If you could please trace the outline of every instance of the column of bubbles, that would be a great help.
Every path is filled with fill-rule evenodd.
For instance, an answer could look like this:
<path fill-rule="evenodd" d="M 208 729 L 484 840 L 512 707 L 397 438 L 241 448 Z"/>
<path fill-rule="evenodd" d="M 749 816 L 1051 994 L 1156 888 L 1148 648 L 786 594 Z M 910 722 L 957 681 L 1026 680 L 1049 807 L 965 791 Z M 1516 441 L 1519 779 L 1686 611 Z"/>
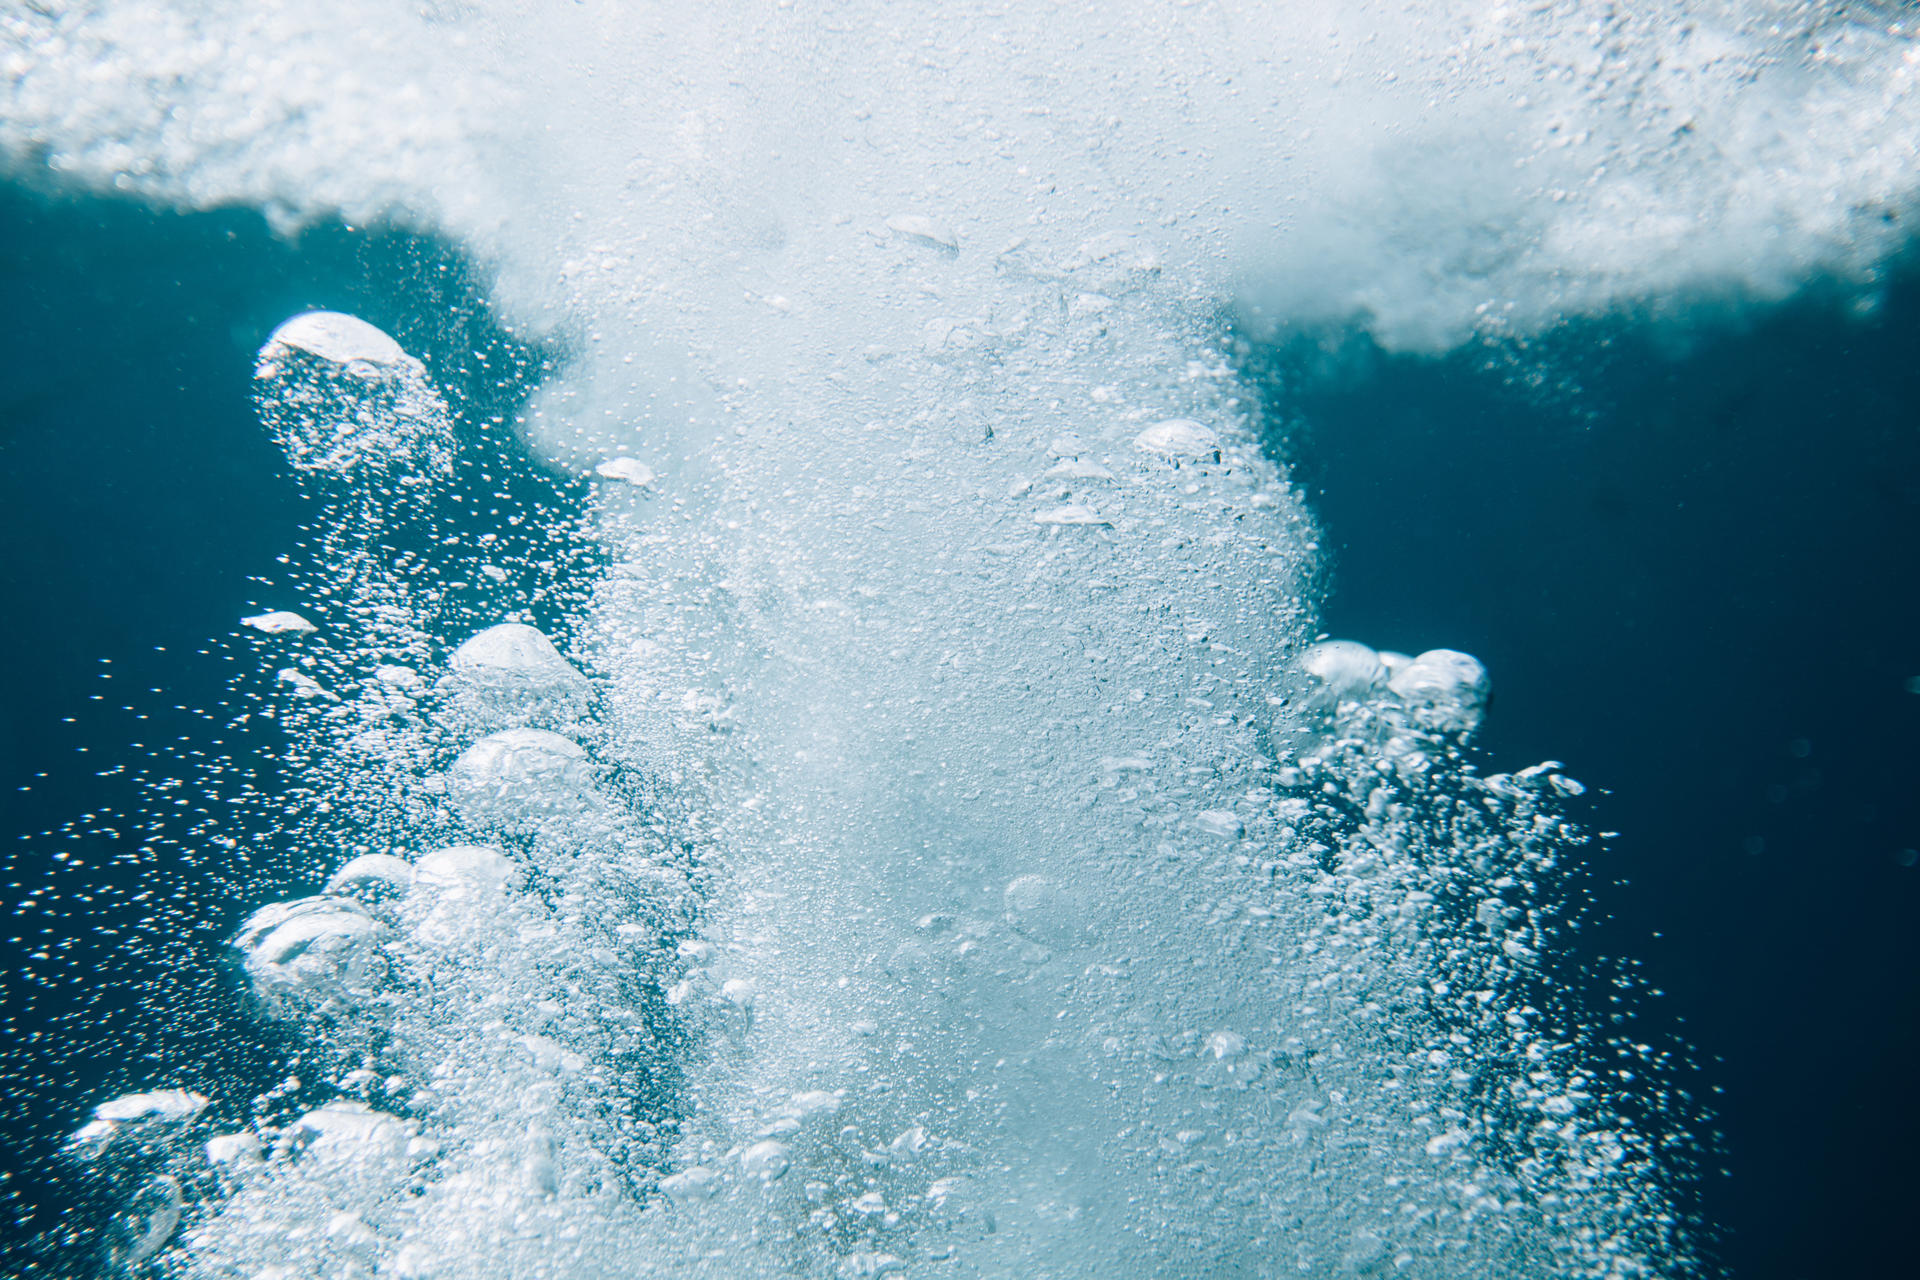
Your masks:
<path fill-rule="evenodd" d="M 304 587 L 314 619 L 284 609 L 244 621 L 269 637 L 313 635 L 311 642 L 282 658 L 275 679 L 284 698 L 275 712 L 291 741 L 287 759 L 294 777 L 288 808 L 331 822 L 330 814 L 349 814 L 357 848 L 376 849 L 404 843 L 429 808 L 418 782 L 432 774 L 436 732 L 423 713 L 429 693 L 421 673 L 433 658 L 436 629 L 447 595 L 439 577 L 423 572 L 423 548 L 438 540 L 436 501 L 454 475 L 456 437 L 452 412 L 421 363 L 383 331 L 353 315 L 321 311 L 300 314 L 279 325 L 258 353 L 254 396 L 259 417 L 296 472 L 303 497 L 317 509 L 304 526 L 320 570 Z"/>
<path fill-rule="evenodd" d="M 658 816 L 638 813 L 576 740 L 593 703 L 592 685 L 539 630 L 520 622 L 491 626 L 453 650 L 444 677 L 430 686 L 415 670 L 433 642 L 385 536 L 431 479 L 449 470 L 454 433 L 422 367 L 383 333 L 355 318 L 321 313 L 284 324 L 261 354 L 262 415 L 298 470 L 318 475 L 331 523 L 324 543 L 345 616 L 359 628 L 352 660 L 375 671 L 359 706 L 323 696 L 338 723 L 313 726 L 321 742 L 352 743 L 355 758 L 322 771 L 346 831 L 400 793 L 423 830 L 457 830 L 462 838 L 413 857 L 371 850 L 345 858 L 317 894 L 259 908 L 233 938 L 252 999 L 307 1040 L 306 1072 L 256 1100 L 252 1123 L 235 1128 L 198 1093 L 164 1089 L 105 1102 L 67 1148 L 122 1200 L 102 1261 L 110 1272 L 291 1279 L 304 1277 L 526 1275 L 564 1263 L 566 1239 L 603 1237 L 607 1221 L 650 1195 L 678 1119 L 677 1024 L 663 994 L 685 965 L 677 950 L 694 914 L 687 853 L 669 846 Z M 269 634 L 304 634 L 313 624 L 257 626 Z M 400 654 L 414 658 L 404 682 L 393 675 Z"/>
<path fill-rule="evenodd" d="M 443 776 L 447 804 L 475 841 L 435 849 L 411 863 L 386 854 L 362 855 L 343 865 L 319 897 L 263 908 L 237 938 L 255 991 L 284 1015 L 326 1027 L 340 1095 L 229 1165 L 234 1181 L 223 1207 L 186 1239 L 196 1267 L 290 1276 L 533 1274 L 565 1257 L 564 1240 L 601 1233 L 606 1220 L 650 1191 L 676 1119 L 675 1026 L 660 993 L 677 968 L 676 945 L 691 923 L 691 888 L 683 861 L 596 782 L 596 767 L 573 739 L 539 724 L 565 725 L 581 704 L 585 681 L 531 628 L 509 623 L 479 635 L 455 653 L 448 702 L 461 725 L 494 728 L 462 752 Z M 304 1232 L 301 1250 L 288 1250 L 289 1231 Z"/>
<path fill-rule="evenodd" d="M 594 612 L 612 662 L 619 748 L 671 761 L 678 786 L 709 793 L 698 834 L 717 871 L 676 1000 L 732 1020 L 692 1058 L 689 1114 L 644 1258 L 702 1276 L 1403 1275 L 1647 1275 L 1678 1250 L 1651 1142 L 1617 1121 L 1614 1046 L 1584 1042 L 1533 988 L 1563 865 L 1584 836 L 1561 812 L 1577 785 L 1551 768 L 1480 778 L 1467 745 L 1486 707 L 1487 673 L 1467 654 L 1307 645 L 1310 524 L 1284 471 L 1258 450 L 1242 385 L 1219 350 L 1160 307 L 1158 258 L 1139 236 L 1100 236 L 1056 262 L 1028 243 L 975 275 L 936 222 L 900 216 L 858 248 L 880 259 L 842 314 L 825 287 L 809 291 L 816 327 L 791 337 L 776 310 L 744 345 L 785 375 L 728 390 L 739 428 L 712 448 L 713 498 L 669 480 L 670 504 L 620 485 L 605 490 L 614 563 Z M 888 291 L 932 275 L 981 317 L 909 345 L 856 347 L 845 335 L 887 313 Z M 843 291 L 861 256 L 832 263 Z"/>
<path fill-rule="evenodd" d="M 1378 1069 L 1377 1088 L 1364 1108 L 1339 1087 L 1319 1090 L 1286 1116 L 1289 1130 L 1320 1145 L 1325 1170 L 1378 1181 L 1390 1209 L 1378 1222 L 1357 1224 L 1340 1262 L 1341 1274 L 1397 1273 L 1415 1260 L 1396 1245 L 1417 1224 L 1426 1247 L 1465 1246 L 1477 1223 L 1505 1218 L 1537 1224 L 1550 1249 L 1519 1271 L 1586 1276 L 1648 1276 L 1685 1253 L 1685 1224 L 1660 1197 L 1661 1173 L 1690 1159 L 1686 1101 L 1652 1085 L 1671 1067 L 1663 1054 L 1627 1035 L 1594 1030 L 1560 1001 L 1541 962 L 1570 904 L 1567 879 L 1590 836 L 1565 811 L 1586 789 L 1552 760 L 1510 773 L 1481 774 L 1468 747 L 1485 714 L 1491 681 L 1479 660 L 1452 649 L 1407 655 L 1341 639 L 1311 645 L 1297 659 L 1291 700 L 1302 713 L 1274 776 L 1265 818 L 1276 830 L 1273 860 L 1259 863 L 1278 895 L 1307 896 L 1327 905 L 1287 946 L 1288 1003 L 1295 1016 L 1274 1060 L 1287 1069 L 1325 1077 L 1330 1060 L 1359 1059 Z"/>

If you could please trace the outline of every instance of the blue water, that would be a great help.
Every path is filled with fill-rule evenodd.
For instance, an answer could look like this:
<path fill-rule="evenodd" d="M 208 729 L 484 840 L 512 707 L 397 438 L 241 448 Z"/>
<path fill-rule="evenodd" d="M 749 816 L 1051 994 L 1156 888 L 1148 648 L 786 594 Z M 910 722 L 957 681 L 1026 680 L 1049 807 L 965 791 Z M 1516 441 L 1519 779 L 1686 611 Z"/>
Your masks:
<path fill-rule="evenodd" d="M 1920 869 L 1907 864 L 1920 842 L 1920 700 L 1905 685 L 1920 669 L 1920 448 L 1910 407 L 1920 398 L 1920 281 L 1905 277 L 1866 318 L 1815 289 L 1785 307 L 1711 320 L 1682 346 L 1625 322 L 1584 323 L 1527 350 L 1477 350 L 1434 361 L 1306 342 L 1249 352 L 1333 546 L 1329 631 L 1411 651 L 1442 645 L 1476 652 L 1493 671 L 1497 693 L 1483 748 L 1502 769 L 1557 757 L 1596 789 L 1586 817 L 1615 835 L 1594 851 L 1585 924 L 1558 977 L 1603 1011 L 1624 962 L 1662 996 L 1636 1014 L 1634 1035 L 1673 1050 L 1673 1097 L 1648 1104 L 1710 1117 L 1693 1200 L 1729 1273 L 1745 1278 L 1899 1273 L 1920 1111 L 1910 1099 L 1920 1008 Z M 238 697 L 261 662 L 233 627 L 242 614 L 285 604 L 313 518 L 249 402 L 253 354 L 275 323 L 309 306 L 350 310 L 395 334 L 464 408 L 477 460 L 564 519 L 571 491 L 521 459 L 505 421 L 542 362 L 489 325 L 473 276 L 428 240 L 327 226 L 286 242 L 245 211 L 174 217 L 108 201 L 61 202 L 0 190 L 0 671 L 8 929 L 0 932 L 0 1114 L 9 1271 L 69 1275 L 91 1224 L 87 1187 L 61 1176 L 47 1154 L 102 1096 L 138 1087 L 193 1086 L 236 1108 L 299 1066 L 299 1048 L 248 1014 L 222 945 L 240 915 L 338 861 L 287 839 L 298 827 L 273 801 L 279 741 L 270 727 L 232 728 Z M 555 598 L 536 622 L 564 632 L 568 602 Z M 222 807 L 243 774 L 265 799 Z"/>

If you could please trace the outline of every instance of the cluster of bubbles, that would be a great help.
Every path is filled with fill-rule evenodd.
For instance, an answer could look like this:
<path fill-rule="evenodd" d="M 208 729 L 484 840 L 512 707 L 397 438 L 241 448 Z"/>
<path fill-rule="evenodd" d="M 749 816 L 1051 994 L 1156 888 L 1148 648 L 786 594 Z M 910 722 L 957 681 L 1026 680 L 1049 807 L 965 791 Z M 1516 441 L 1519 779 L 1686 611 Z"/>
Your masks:
<path fill-rule="evenodd" d="M 578 609 L 578 581 L 597 555 L 577 516 L 577 497 L 497 437 L 480 449 L 472 436 L 510 434 L 502 419 L 464 424 L 469 447 L 456 450 L 459 419 L 416 358 L 366 320 L 336 312 L 306 312 L 277 327 L 259 352 L 255 381 L 257 414 L 292 465 L 314 513 L 304 522 L 305 541 L 275 587 L 299 593 L 317 617 L 279 608 L 242 619 L 247 644 L 272 675 L 268 689 L 243 672 L 239 724 L 257 718 L 282 732 L 281 839 L 354 851 L 411 846 L 444 823 L 440 793 L 424 786 L 462 735 L 489 731 L 505 708 L 531 724 L 579 729 L 592 724 L 589 685 L 531 624 L 535 609 L 558 618 Z M 446 654 L 446 639 L 504 614 L 513 619 Z M 428 673 L 443 660 L 449 668 L 437 681 Z"/>
<path fill-rule="evenodd" d="M 254 1099 L 250 1124 L 235 1129 L 202 1095 L 178 1089 L 137 1093 L 103 1104 L 70 1142 L 68 1155 L 128 1198 L 103 1247 L 107 1268 L 259 1276 L 440 1275 L 448 1242 L 481 1211 L 509 1219 L 534 1256 L 560 1227 L 524 1215 L 564 1191 L 575 1204 L 642 1195 L 657 1179 L 676 1117 L 672 1018 L 664 998 L 693 909 L 686 854 L 614 792 L 578 742 L 591 704 L 589 681 L 534 626 L 510 621 L 484 629 L 454 649 L 437 683 L 393 659 L 425 649 L 430 609 L 380 547 L 404 495 L 450 470 L 451 420 L 420 366 L 381 331 L 355 318 L 319 312 L 298 317 L 274 332 L 259 361 L 262 415 L 299 469 L 315 471 L 332 515 L 322 567 L 344 589 L 341 613 L 362 630 L 351 659 L 370 668 L 349 700 L 295 665 L 276 677 L 292 733 L 309 751 L 349 757 L 303 780 L 325 786 L 352 849 L 383 833 L 458 830 L 468 838 L 419 853 L 359 852 L 335 868 L 319 894 L 261 907 L 232 939 L 256 1007 L 308 1042 L 307 1072 Z M 283 645 L 315 634 L 316 624 L 290 609 L 244 618 L 247 628 Z M 450 743 L 465 745 L 443 769 L 435 763 Z M 526 1257 L 499 1264 L 527 1275 Z"/>
<path fill-rule="evenodd" d="M 1480 1142 L 1497 1171 L 1465 1195 L 1487 1208 L 1518 1195 L 1555 1227 L 1582 1268 L 1598 1275 L 1679 1268 L 1686 1251 L 1687 1224 L 1646 1199 L 1644 1180 L 1690 1161 L 1689 1106 L 1662 1086 L 1667 1056 L 1628 1035 L 1599 1036 L 1556 998 L 1542 957 L 1551 954 L 1569 904 L 1568 884 L 1590 835 L 1569 819 L 1564 806 L 1586 790 L 1553 760 L 1511 773 L 1482 774 L 1466 746 L 1484 714 L 1490 680 L 1472 656 L 1442 649 L 1413 657 L 1334 639 L 1314 644 L 1300 658 L 1307 723 L 1297 750 L 1275 777 L 1287 796 L 1279 804 L 1294 873 L 1336 910 L 1304 931 L 1295 948 L 1296 980 L 1330 1022 L 1309 1021 L 1296 1048 L 1304 1052 L 1336 1026 L 1370 1041 L 1370 1055 L 1409 1090 L 1395 1122 L 1422 1138 L 1429 1156 Z"/>
<path fill-rule="evenodd" d="M 358 855 L 338 868 L 319 895 L 270 905 L 250 915 L 235 938 L 254 999 L 314 1041 L 321 1080 L 285 1082 L 287 1097 L 316 1089 L 333 1099 L 290 1117 L 273 1117 L 267 1096 L 251 1128 L 211 1133 L 205 1098 L 175 1090 L 135 1095 L 104 1104 L 73 1140 L 72 1153 L 138 1188 L 108 1260 L 125 1270 L 147 1261 L 180 1227 L 183 1207 L 218 1200 L 220 1212 L 192 1224 L 181 1243 L 197 1274 L 433 1276 L 477 1215 L 510 1221 L 532 1255 L 501 1263 L 525 1275 L 560 1226 L 535 1210 L 562 1194 L 575 1203 L 641 1195 L 656 1181 L 675 1116 L 671 1020 L 662 993 L 679 966 L 674 946 L 692 918 L 685 859 L 595 785 L 594 768 L 573 740 L 526 723 L 576 696 L 581 677 L 531 628 L 506 623 L 469 643 L 485 657 L 483 683 L 462 686 L 462 715 L 501 726 L 459 755 L 445 775 L 447 803 L 467 830 L 499 843 L 441 846 L 411 861 L 383 852 Z"/>
<path fill-rule="evenodd" d="M 1168 609 L 1167 591 L 1230 606 L 1221 584 L 1262 565 L 1282 599 L 1293 571 L 1261 521 L 1297 527 L 1296 500 L 1213 378 L 1187 378 L 1181 417 L 1123 416 L 1101 433 L 1055 435 L 1037 452 L 1039 480 L 975 491 L 972 470 L 1027 466 L 1029 425 L 1004 413 L 987 441 L 944 462 L 982 512 L 994 562 L 967 590 L 985 615 L 1108 594 L 1108 620 L 1069 619 L 1104 716 L 1077 720 L 1078 678 L 1025 660 L 967 613 L 928 611 L 959 582 L 947 569 L 894 581 L 887 612 L 862 603 L 858 561 L 827 555 L 797 583 L 792 539 L 741 544 L 694 528 L 631 458 L 604 461 L 595 519 L 614 563 L 596 590 L 594 646 L 614 672 L 604 693 L 532 625 L 500 622 L 452 647 L 438 680 L 421 672 L 446 626 L 387 542 L 406 505 L 362 491 L 433 473 L 345 461 L 314 479 L 342 522 L 326 546 L 357 642 L 275 684 L 311 790 L 344 851 L 319 893 L 258 908 L 233 939 L 254 1002 L 307 1044 L 300 1071 L 235 1115 L 179 1089 L 105 1102 L 68 1148 L 121 1198 L 104 1257 L 119 1272 L 277 1280 L 324 1276 L 620 1275 L 660 1267 L 695 1275 L 1122 1274 L 1646 1276 L 1687 1265 L 1658 1153 L 1613 1104 L 1640 1064 L 1634 1047 L 1588 1043 L 1536 992 L 1563 869 L 1584 838 L 1560 808 L 1580 787 L 1550 766 L 1481 778 L 1465 748 L 1485 709 L 1487 673 L 1465 653 L 1384 654 L 1344 641 L 1306 646 L 1281 672 L 1256 653 L 1273 615 Z M 391 354 L 373 379 L 351 363 L 386 348 L 365 335 L 296 377 L 283 334 L 261 360 L 262 416 L 293 453 L 328 418 L 386 433 L 389 453 L 433 461 L 446 415 L 397 410 L 382 377 L 422 375 Z M 924 564 L 924 528 L 868 524 L 866 553 Z M 1126 540 L 1152 528 L 1174 557 L 1162 578 L 1130 582 Z M 315 624 L 283 608 L 245 620 L 266 646 L 309 643 Z M 948 621 L 943 675 L 902 640 L 935 617 Z M 768 442 L 742 438 L 718 465 L 765 480 Z M 1169 396 L 1150 371 L 1102 391 L 1101 404 Z M 1111 307 L 1081 349 L 1126 351 Z"/>

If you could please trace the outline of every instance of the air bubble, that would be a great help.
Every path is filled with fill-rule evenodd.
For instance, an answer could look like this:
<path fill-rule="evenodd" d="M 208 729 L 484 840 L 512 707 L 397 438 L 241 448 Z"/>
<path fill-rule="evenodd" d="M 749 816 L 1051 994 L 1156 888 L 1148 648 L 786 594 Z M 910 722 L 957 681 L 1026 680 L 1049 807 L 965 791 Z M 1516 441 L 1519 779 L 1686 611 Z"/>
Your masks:
<path fill-rule="evenodd" d="M 445 686 L 460 724 L 482 731 L 531 726 L 549 728 L 571 725 L 585 715 L 590 689 L 589 682 L 558 651 L 548 637 L 534 627 L 520 623 L 504 623 L 488 628 L 464 642 L 452 654 Z"/>
<path fill-rule="evenodd" d="M 1220 447 L 1219 438 L 1213 430 L 1198 422 L 1188 419 L 1171 419 L 1156 424 L 1139 433 L 1135 442 L 1142 451 L 1172 459 L 1206 459 L 1216 455 Z"/>
<path fill-rule="evenodd" d="M 314 624 L 300 614 L 290 611 L 280 610 L 242 618 L 242 625 L 269 635 L 310 633 L 316 630 Z"/>

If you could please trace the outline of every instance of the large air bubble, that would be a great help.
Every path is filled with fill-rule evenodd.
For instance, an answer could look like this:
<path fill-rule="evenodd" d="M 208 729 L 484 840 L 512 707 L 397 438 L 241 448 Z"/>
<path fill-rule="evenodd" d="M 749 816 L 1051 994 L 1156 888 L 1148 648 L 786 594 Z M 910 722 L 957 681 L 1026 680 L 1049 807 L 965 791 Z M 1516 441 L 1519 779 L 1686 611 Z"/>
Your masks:
<path fill-rule="evenodd" d="M 452 653 L 446 687 L 465 723 L 487 730 L 515 727 L 562 728 L 580 719 L 586 710 L 590 684 L 557 650 L 550 639 L 539 630 L 523 623 L 501 623 L 466 640 Z"/>
<path fill-rule="evenodd" d="M 308 312 L 279 325 L 259 353 L 255 377 L 271 389 L 269 425 L 291 464 L 298 469 L 349 478 L 375 472 L 402 486 L 416 486 L 446 472 L 451 464 L 452 438 L 447 409 L 418 360 L 406 354 L 389 335 L 355 316 L 331 312 Z"/>
<path fill-rule="evenodd" d="M 247 955 L 248 968 L 261 995 L 271 998 L 280 993 L 327 992 L 326 999 L 346 995 L 370 979 L 370 956 L 381 930 L 351 903 L 328 897 L 317 897 L 265 908 L 247 920 L 235 942 Z"/>

